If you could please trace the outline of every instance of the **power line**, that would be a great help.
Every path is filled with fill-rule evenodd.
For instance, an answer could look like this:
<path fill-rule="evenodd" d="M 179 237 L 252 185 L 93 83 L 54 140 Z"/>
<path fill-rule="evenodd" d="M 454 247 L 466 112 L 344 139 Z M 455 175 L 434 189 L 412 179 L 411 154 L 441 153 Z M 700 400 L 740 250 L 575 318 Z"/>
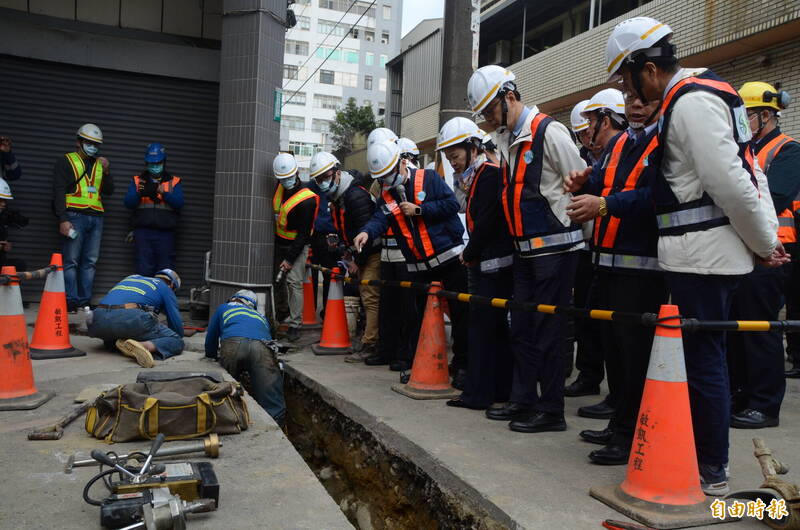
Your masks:
<path fill-rule="evenodd" d="M 351 25 L 349 30 L 344 34 L 340 40 L 318 67 L 307 78 L 298 89 L 293 92 L 281 105 L 281 109 L 306 85 L 328 60 L 349 34 L 352 29 L 357 25 L 366 14 L 370 8 L 374 6 L 377 0 L 373 0 L 370 4 L 362 13 L 356 21 Z M 355 3 L 355 1 L 349 6 L 352 7 Z"/>

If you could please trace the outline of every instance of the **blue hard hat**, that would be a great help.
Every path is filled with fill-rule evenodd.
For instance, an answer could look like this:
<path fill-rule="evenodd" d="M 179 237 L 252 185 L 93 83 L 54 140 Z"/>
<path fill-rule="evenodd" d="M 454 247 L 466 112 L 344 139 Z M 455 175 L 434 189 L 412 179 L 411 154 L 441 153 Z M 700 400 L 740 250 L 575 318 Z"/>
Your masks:
<path fill-rule="evenodd" d="M 179 275 L 175 271 L 171 269 L 162 269 L 155 274 L 155 277 L 167 280 L 170 282 L 173 291 L 177 292 L 180 288 L 181 282 Z"/>
<path fill-rule="evenodd" d="M 160 143 L 152 143 L 147 146 L 145 157 L 145 163 L 157 163 L 161 162 L 166 159 L 166 154 L 164 146 Z"/>

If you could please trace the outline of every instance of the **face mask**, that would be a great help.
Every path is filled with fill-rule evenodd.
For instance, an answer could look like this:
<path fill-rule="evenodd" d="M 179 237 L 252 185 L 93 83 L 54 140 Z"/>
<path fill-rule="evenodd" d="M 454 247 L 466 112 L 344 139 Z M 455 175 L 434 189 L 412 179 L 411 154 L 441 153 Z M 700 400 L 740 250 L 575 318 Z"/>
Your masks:
<path fill-rule="evenodd" d="M 162 173 L 164 165 L 161 163 L 157 164 L 147 164 L 147 171 L 152 174 L 155 175 L 159 175 Z"/>
<path fill-rule="evenodd" d="M 390 176 L 383 177 L 381 180 L 384 187 L 389 188 L 394 188 L 402 183 L 402 179 L 400 176 L 399 171 Z"/>
<path fill-rule="evenodd" d="M 323 193 L 327 193 L 331 188 L 332 182 L 333 182 L 333 178 L 332 178 L 319 183 L 318 185 L 320 189 Z"/>
<path fill-rule="evenodd" d="M 96 156 L 99 151 L 99 147 L 95 144 L 84 142 L 82 145 L 82 149 L 84 153 L 91 157 Z"/>
<path fill-rule="evenodd" d="M 335 195 L 339 187 L 339 183 L 338 182 L 334 182 L 334 179 L 331 179 L 328 183 L 328 188 L 327 193 L 331 195 Z"/>
<path fill-rule="evenodd" d="M 298 177 L 294 176 L 289 178 L 283 179 L 280 182 L 284 189 L 289 190 L 294 188 L 297 182 L 297 178 Z"/>
<path fill-rule="evenodd" d="M 644 129 L 645 126 L 644 123 L 638 122 L 628 122 L 630 127 L 635 130 L 639 130 Z"/>

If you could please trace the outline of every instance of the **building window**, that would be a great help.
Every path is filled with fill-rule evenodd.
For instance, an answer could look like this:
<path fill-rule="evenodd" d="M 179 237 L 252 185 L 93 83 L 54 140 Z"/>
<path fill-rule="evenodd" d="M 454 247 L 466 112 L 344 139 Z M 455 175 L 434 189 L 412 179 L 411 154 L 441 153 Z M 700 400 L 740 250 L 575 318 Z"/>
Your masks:
<path fill-rule="evenodd" d="M 310 30 L 310 17 L 304 16 L 298 16 L 297 19 L 298 23 L 296 27 L 300 30 L 304 30 L 306 31 Z"/>
<path fill-rule="evenodd" d="M 330 131 L 330 126 L 331 122 L 328 120 L 312 119 L 312 131 L 319 133 L 328 134 Z"/>
<path fill-rule="evenodd" d="M 388 60 L 388 59 L 387 55 L 381 54 L 380 57 L 380 66 L 383 67 L 385 66 Z"/>
<path fill-rule="evenodd" d="M 285 42 L 285 53 L 290 54 L 305 56 L 307 56 L 309 51 L 309 46 L 308 42 L 302 41 L 291 40 L 287 39 Z"/>
<path fill-rule="evenodd" d="M 309 5 L 311 4 L 311 0 L 296 0 L 295 3 L 299 5 Z"/>
<path fill-rule="evenodd" d="M 391 6 L 389 5 L 385 5 L 383 6 L 382 7 L 382 11 L 383 19 L 386 20 L 390 20 L 391 18 Z"/>
<path fill-rule="evenodd" d="M 297 156 L 306 156 L 310 157 L 322 150 L 320 144 L 291 141 L 289 143 L 289 149 Z"/>
<path fill-rule="evenodd" d="M 336 36 L 343 37 L 348 34 L 349 30 L 349 26 L 341 25 L 335 22 L 326 20 L 319 19 L 317 26 L 317 33 L 328 35 L 329 34 Z"/>
<path fill-rule="evenodd" d="M 374 53 L 370 52 L 366 52 L 365 57 L 365 65 L 370 66 L 374 65 Z"/>
<path fill-rule="evenodd" d="M 356 39 L 360 38 L 359 37 L 359 28 L 355 27 L 352 27 L 350 31 L 350 37 Z"/>
<path fill-rule="evenodd" d="M 345 62 L 352 64 L 358 64 L 359 60 L 359 55 L 357 51 L 353 50 L 343 50 L 343 53 Z"/>
<path fill-rule="evenodd" d="M 342 50 L 338 49 L 334 49 L 325 47 L 319 47 L 314 55 L 318 58 L 324 59 L 328 59 L 334 61 L 342 61 Z"/>
<path fill-rule="evenodd" d="M 283 73 L 283 79 L 299 80 L 299 70 L 298 66 L 284 64 Z"/>
<path fill-rule="evenodd" d="M 366 41 L 370 42 L 374 42 L 375 38 L 375 32 L 372 30 L 365 30 L 364 33 L 364 37 Z"/>
<path fill-rule="evenodd" d="M 364 78 L 364 89 L 367 90 L 372 90 L 373 88 L 373 77 L 370 75 L 365 75 Z"/>
<path fill-rule="evenodd" d="M 289 130 L 301 131 L 305 131 L 305 119 L 302 117 L 291 116 L 283 115 L 281 118 L 281 125 L 288 127 Z"/>
<path fill-rule="evenodd" d="M 385 102 L 379 102 L 378 105 L 378 116 L 383 116 L 385 113 Z"/>
<path fill-rule="evenodd" d="M 293 105 L 304 106 L 306 103 L 306 92 L 296 92 L 293 96 L 289 93 L 284 101 L 284 105 Z M 288 98 L 291 96 L 291 99 Z"/>
<path fill-rule="evenodd" d="M 351 11 L 352 12 L 359 15 L 365 13 L 367 17 L 375 18 L 375 8 L 372 4 L 372 2 L 357 1 Z"/>
<path fill-rule="evenodd" d="M 318 95 L 314 95 L 314 107 L 317 108 L 332 110 L 336 110 L 341 105 L 342 101 L 340 97 L 323 95 L 316 94 Z"/>
<path fill-rule="evenodd" d="M 386 78 L 380 78 L 379 81 L 379 90 L 383 92 L 387 91 L 386 90 Z"/>
<path fill-rule="evenodd" d="M 329 84 L 331 85 L 335 83 L 335 72 L 330 70 L 320 70 L 319 78 L 319 82 L 323 84 Z"/>
<path fill-rule="evenodd" d="M 353 73 L 336 72 L 336 80 L 335 84 L 346 87 L 356 88 L 358 85 L 358 75 Z"/>
<path fill-rule="evenodd" d="M 381 34 L 381 44 L 389 44 L 390 37 L 389 36 L 389 31 L 384 30 Z"/>

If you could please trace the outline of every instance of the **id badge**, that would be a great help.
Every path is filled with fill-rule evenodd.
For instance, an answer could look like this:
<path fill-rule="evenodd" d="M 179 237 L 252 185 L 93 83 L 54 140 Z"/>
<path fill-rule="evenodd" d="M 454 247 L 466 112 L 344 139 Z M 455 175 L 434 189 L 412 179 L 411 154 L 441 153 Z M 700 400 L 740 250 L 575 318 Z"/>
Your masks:
<path fill-rule="evenodd" d="M 87 188 L 87 192 L 90 193 L 97 193 L 97 188 L 94 186 L 88 186 Z"/>

